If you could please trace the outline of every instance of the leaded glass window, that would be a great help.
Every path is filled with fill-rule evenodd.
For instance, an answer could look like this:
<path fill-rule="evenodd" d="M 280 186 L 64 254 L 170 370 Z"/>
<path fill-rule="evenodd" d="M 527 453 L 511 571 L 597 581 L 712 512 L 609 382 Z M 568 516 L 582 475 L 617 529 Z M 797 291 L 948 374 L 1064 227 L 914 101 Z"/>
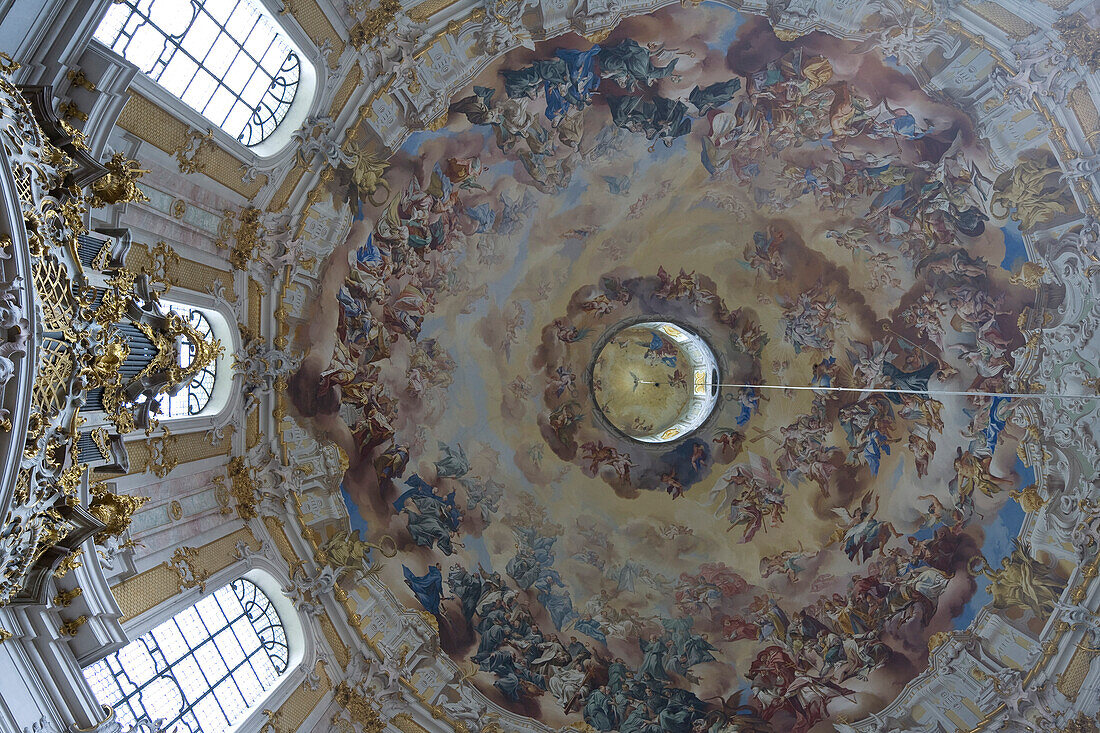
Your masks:
<path fill-rule="evenodd" d="M 237 724 L 268 695 L 288 667 L 289 651 L 285 629 L 269 598 L 252 581 L 242 578 L 222 587 L 113 654 L 85 668 L 84 675 L 100 704 L 112 706 L 124 731 L 146 714 L 152 720 L 164 719 L 163 730 L 181 733 L 223 733 Z"/>
<path fill-rule="evenodd" d="M 300 58 L 259 0 L 115 0 L 95 33 L 96 39 L 112 48 L 159 85 L 244 144 L 255 145 L 267 138 L 285 117 L 298 90 L 301 68 Z"/>
<path fill-rule="evenodd" d="M 190 381 L 167 399 L 167 407 L 162 406 L 164 417 L 174 418 L 198 415 L 206 406 L 212 397 L 217 375 L 217 364 L 216 360 L 195 374 Z M 202 311 L 185 306 L 169 304 L 168 308 L 186 319 L 204 339 L 210 341 L 214 340 L 213 329 L 209 320 Z M 197 350 L 197 345 L 185 338 L 179 352 L 179 367 L 188 368 L 194 360 Z"/>

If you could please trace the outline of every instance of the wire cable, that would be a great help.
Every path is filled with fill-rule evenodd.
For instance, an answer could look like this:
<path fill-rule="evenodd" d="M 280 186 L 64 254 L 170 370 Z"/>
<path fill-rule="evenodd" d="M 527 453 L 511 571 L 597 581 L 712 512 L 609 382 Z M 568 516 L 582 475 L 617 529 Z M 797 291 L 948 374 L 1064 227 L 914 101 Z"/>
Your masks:
<path fill-rule="evenodd" d="M 1100 395 L 1033 393 L 968 391 L 903 389 L 876 387 L 866 387 L 860 388 L 850 387 L 757 384 L 721 383 L 708 385 L 720 387 L 785 390 L 802 390 L 822 392 L 882 393 L 886 394 L 913 395 L 924 397 L 941 396 L 957 396 L 994 397 L 1028 399 L 1065 399 L 1100 400 Z M 661 382 L 638 380 L 640 384 L 649 384 L 660 386 Z"/>

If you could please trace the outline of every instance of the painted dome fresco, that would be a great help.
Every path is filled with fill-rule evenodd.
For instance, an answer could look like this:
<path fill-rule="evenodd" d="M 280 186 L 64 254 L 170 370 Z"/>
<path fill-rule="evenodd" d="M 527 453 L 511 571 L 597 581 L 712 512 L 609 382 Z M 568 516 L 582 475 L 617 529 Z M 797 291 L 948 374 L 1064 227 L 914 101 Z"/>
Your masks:
<path fill-rule="evenodd" d="M 717 365 L 709 347 L 699 336 L 669 322 L 638 322 L 611 329 L 595 344 L 594 359 L 589 380 L 596 409 L 613 428 L 634 439 L 645 442 L 669 442 L 693 431 L 709 416 L 717 399 L 718 383 Z M 570 413 L 576 413 L 580 408 L 572 407 Z"/>
<path fill-rule="evenodd" d="M 450 99 L 445 120 L 408 136 L 388 162 L 387 187 L 364 193 L 363 170 L 340 167 L 322 192 L 326 203 L 348 212 L 293 345 L 306 356 L 288 384 L 288 413 L 313 435 L 336 442 L 347 461 L 341 487 L 353 531 L 397 552 L 376 571 L 401 604 L 433 618 L 442 649 L 483 695 L 518 719 L 636 733 L 730 730 L 823 731 L 878 713 L 929 672 L 930 647 L 995 624 L 1019 637 L 983 652 L 1020 669 L 1038 654 L 1033 644 L 1071 575 L 1073 551 L 1034 551 L 1017 539 L 1043 501 L 1042 394 L 1037 333 L 1042 313 L 1066 300 L 1032 260 L 1034 242 L 1082 213 L 1051 147 L 1006 145 L 1005 130 L 975 120 L 1010 103 L 995 90 L 962 106 L 942 91 L 966 82 L 939 72 L 960 48 L 946 40 L 925 58 L 904 53 L 892 15 L 872 13 L 865 29 L 880 41 L 853 41 L 823 32 L 774 32 L 768 20 L 707 2 L 628 19 L 593 39 L 567 32 L 497 56 Z M 969 46 L 962 70 L 979 80 L 996 66 L 988 54 Z"/>

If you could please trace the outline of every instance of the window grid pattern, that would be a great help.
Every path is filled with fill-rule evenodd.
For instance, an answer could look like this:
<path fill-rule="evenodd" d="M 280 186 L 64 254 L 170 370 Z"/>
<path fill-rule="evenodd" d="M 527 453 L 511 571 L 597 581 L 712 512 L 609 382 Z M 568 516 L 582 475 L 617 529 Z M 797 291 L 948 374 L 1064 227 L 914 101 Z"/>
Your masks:
<path fill-rule="evenodd" d="M 199 414 L 209 402 L 212 396 L 217 374 L 217 363 L 214 361 L 195 374 L 189 382 L 168 398 L 164 416 L 170 418 L 184 417 Z M 204 340 L 212 341 L 214 337 L 212 327 L 207 317 L 199 310 L 185 306 L 169 304 L 168 308 L 186 319 L 200 333 Z M 179 352 L 179 367 L 188 368 L 194 360 L 197 348 L 190 340 L 185 338 Z"/>
<path fill-rule="evenodd" d="M 241 720 L 249 709 L 258 705 L 288 668 L 289 652 L 285 629 L 269 598 L 251 580 L 239 579 L 219 589 L 137 639 L 119 651 L 85 668 L 84 675 L 100 703 L 112 706 L 123 729 L 130 728 L 146 714 L 152 720 L 165 719 L 162 730 L 175 730 L 179 733 L 224 733 Z"/>
<path fill-rule="evenodd" d="M 245 145 L 256 145 L 268 137 L 285 117 L 297 92 L 302 62 L 258 0 L 115 0 L 97 30 L 95 37 L 134 64 L 147 76 Z"/>

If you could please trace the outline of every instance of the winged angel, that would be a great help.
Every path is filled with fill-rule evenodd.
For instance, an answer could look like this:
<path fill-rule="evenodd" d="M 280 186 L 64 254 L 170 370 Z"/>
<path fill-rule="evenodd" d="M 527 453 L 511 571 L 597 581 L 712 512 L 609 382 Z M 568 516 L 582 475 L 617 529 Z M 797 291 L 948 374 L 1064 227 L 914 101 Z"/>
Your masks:
<path fill-rule="evenodd" d="M 751 541 L 756 532 L 762 528 L 766 531 L 765 520 L 769 519 L 772 526 L 780 525 L 787 507 L 780 477 L 775 473 L 768 459 L 752 454 L 747 463 L 739 463 L 732 467 L 710 493 L 709 500 L 710 505 L 718 504 L 714 516 L 721 516 L 726 510 L 730 524 L 729 531 L 738 526 L 743 526 L 742 543 Z"/>

